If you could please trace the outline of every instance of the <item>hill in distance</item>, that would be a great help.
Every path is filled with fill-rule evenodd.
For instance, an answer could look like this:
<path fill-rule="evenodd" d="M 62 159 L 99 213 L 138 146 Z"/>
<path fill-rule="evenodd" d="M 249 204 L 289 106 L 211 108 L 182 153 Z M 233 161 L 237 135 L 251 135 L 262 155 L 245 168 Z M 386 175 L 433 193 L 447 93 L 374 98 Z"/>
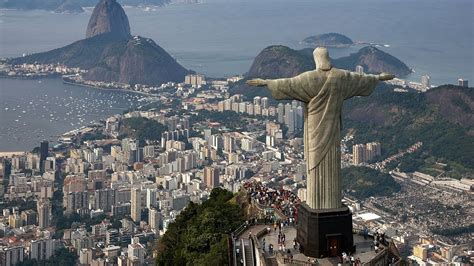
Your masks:
<path fill-rule="evenodd" d="M 290 77 L 295 76 L 306 71 L 315 69 L 315 64 L 313 58 L 309 57 L 305 54 L 282 45 L 275 45 L 264 48 L 256 57 L 246 75 L 247 78 L 261 78 L 270 79 Z"/>
<path fill-rule="evenodd" d="M 86 80 L 135 84 L 159 85 L 170 81 L 175 82 L 184 82 L 184 76 L 190 72 L 183 67 L 162 48 L 150 39 L 137 36 L 131 37 L 130 28 L 127 16 L 121 6 L 114 0 L 101 0 L 94 9 L 87 30 L 86 39 L 80 40 L 64 47 L 45 52 L 12 59 L 9 62 L 14 64 L 31 63 L 38 63 L 45 64 L 60 63 L 70 67 L 78 67 L 89 71 L 83 76 Z"/>
<path fill-rule="evenodd" d="M 248 78 L 260 77 L 261 78 L 282 78 L 294 76 L 303 72 L 316 69 L 313 57 L 313 49 L 309 48 L 298 50 L 294 50 L 288 47 L 280 45 L 265 47 L 256 57 L 246 76 Z M 362 65 L 366 73 L 379 74 L 377 73 L 386 72 L 401 77 L 405 76 L 411 73 L 411 69 L 404 63 L 395 57 L 373 46 L 368 46 L 360 49 L 359 51 L 348 56 L 331 60 L 334 67 L 354 71 L 357 65 Z"/>
<path fill-rule="evenodd" d="M 64 13 L 75 14 L 84 12 L 84 10 L 80 4 L 79 3 L 72 0 L 66 0 L 57 7 L 54 11 L 57 13 Z"/>
<path fill-rule="evenodd" d="M 410 168 L 400 169 L 409 172 L 433 168 L 436 162 L 442 162 L 448 164 L 447 175 L 456 178 L 472 174 L 474 170 L 474 89 L 448 85 L 441 86 L 432 89 L 425 93 L 412 92 L 402 93 L 394 92 L 392 86 L 381 83 L 371 96 L 365 97 L 356 97 L 346 101 L 343 110 L 343 124 L 344 130 L 355 130 L 354 143 L 363 143 L 378 141 L 382 144 L 382 157 L 393 155 L 421 140 L 424 144 L 416 154 L 409 155 L 401 161 L 410 164 Z"/>
<path fill-rule="evenodd" d="M 249 70 L 246 74 L 246 79 L 256 78 L 271 79 L 292 77 L 307 71 L 314 70 L 316 66 L 313 57 L 313 48 L 307 48 L 300 50 L 295 50 L 285 46 L 279 45 L 265 47 L 255 58 Z M 360 49 L 358 52 L 342 58 L 332 59 L 333 66 L 343 69 L 354 71 L 357 65 L 362 65 L 367 73 L 377 74 L 383 72 L 387 72 L 395 75 L 401 77 L 411 73 L 411 69 L 401 61 L 395 57 L 375 47 L 370 46 Z M 242 94 L 247 97 L 252 98 L 255 96 L 271 96 L 266 88 L 251 88 L 242 82 L 230 90 L 234 94 Z"/>
<path fill-rule="evenodd" d="M 474 171 L 474 89 L 448 85 L 441 86 L 432 89 L 425 93 L 411 91 L 406 93 L 393 92 L 394 86 L 380 82 L 373 94 L 367 97 L 355 97 L 345 102 L 343 112 L 343 125 L 345 130 L 352 129 L 356 131 L 354 143 L 363 143 L 378 141 L 382 143 L 383 157 L 393 155 L 419 141 L 424 142 L 420 152 L 415 155 L 405 157 L 412 167 L 404 169 L 410 172 L 419 169 L 431 168 L 437 161 L 446 163 L 451 166 L 447 173 L 452 177 L 458 178 Z M 266 48 L 257 56 L 247 74 L 247 78 L 281 78 L 290 77 L 315 68 L 312 56 L 312 49 L 295 50 L 282 46 L 271 46 Z M 409 73 L 410 69 L 398 59 L 374 47 L 364 47 L 354 54 L 333 60 L 333 66 L 354 71 L 356 65 L 363 65 L 366 71 L 375 73 L 384 72 L 403 74 Z M 241 81 L 229 90 L 233 94 L 242 94 L 248 99 L 258 96 L 265 96 L 274 101 L 266 87 L 249 87 Z"/>
<path fill-rule="evenodd" d="M 321 46 L 325 47 L 340 48 L 347 47 L 353 45 L 354 43 L 350 38 L 344 35 L 337 33 L 324 33 L 326 34 L 321 34 L 308 37 L 303 40 L 302 43 L 313 47 L 317 47 Z"/>
<path fill-rule="evenodd" d="M 37 9 L 44 10 L 54 11 L 62 13 L 77 13 L 84 12 L 83 7 L 88 7 L 95 6 L 98 2 L 98 0 L 2 0 L 0 3 L 0 8 L 14 9 L 25 10 L 33 10 Z M 119 0 L 121 4 L 133 6 L 146 5 L 150 5 L 161 6 L 166 4 L 170 2 L 169 0 Z"/>

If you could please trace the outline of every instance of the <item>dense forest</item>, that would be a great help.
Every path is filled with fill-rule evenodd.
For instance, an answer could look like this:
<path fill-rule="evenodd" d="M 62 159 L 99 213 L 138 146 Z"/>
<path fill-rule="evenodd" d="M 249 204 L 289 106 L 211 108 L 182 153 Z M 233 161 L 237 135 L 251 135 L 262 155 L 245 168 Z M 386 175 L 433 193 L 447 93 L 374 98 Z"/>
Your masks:
<path fill-rule="evenodd" d="M 134 118 L 127 118 L 122 121 L 121 134 L 119 138 L 126 138 L 124 137 L 134 138 L 138 139 L 141 146 L 145 145 L 145 140 L 161 140 L 161 134 L 167 130 L 166 126 L 154 120 L 146 118 L 140 117 Z"/>
<path fill-rule="evenodd" d="M 237 228 L 243 223 L 244 219 L 243 211 L 233 199 L 234 195 L 229 191 L 219 188 L 212 189 L 212 191 L 209 199 L 200 205 L 191 202 L 176 218 L 175 222 L 171 223 L 162 238 L 158 241 L 156 250 L 158 255 L 156 262 L 157 265 L 228 265 L 227 247 L 228 234 Z"/>

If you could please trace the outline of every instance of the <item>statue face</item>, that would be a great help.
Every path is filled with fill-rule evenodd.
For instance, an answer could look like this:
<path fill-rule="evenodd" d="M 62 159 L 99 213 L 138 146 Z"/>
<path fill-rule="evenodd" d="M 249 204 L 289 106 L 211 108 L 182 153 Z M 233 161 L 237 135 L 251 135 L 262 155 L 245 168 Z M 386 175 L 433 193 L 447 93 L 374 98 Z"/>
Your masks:
<path fill-rule="evenodd" d="M 313 55 L 316 65 L 316 69 L 319 70 L 327 71 L 331 69 L 332 67 L 329 55 L 327 48 L 322 47 L 318 47 L 314 50 Z"/>

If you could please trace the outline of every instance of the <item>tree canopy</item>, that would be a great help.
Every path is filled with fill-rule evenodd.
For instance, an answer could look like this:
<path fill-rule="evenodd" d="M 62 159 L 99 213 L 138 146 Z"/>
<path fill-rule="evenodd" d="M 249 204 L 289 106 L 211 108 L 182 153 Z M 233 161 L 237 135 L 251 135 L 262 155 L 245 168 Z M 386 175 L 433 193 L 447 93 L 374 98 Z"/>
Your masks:
<path fill-rule="evenodd" d="M 232 201 L 233 195 L 232 193 L 221 188 L 215 188 L 212 191 L 209 199 L 200 205 L 191 202 L 176 218 L 175 222 L 170 224 L 166 232 L 156 245 L 158 256 L 156 260 L 157 265 L 228 265 L 227 248 L 228 234 L 234 230 L 243 223 L 244 219 L 243 211 L 237 204 Z"/>

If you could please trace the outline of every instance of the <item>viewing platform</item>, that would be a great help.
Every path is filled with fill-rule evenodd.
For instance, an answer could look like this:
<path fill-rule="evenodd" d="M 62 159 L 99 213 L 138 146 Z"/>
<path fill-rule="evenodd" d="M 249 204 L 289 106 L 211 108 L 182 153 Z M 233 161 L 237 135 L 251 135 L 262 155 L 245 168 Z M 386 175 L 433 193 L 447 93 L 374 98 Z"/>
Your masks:
<path fill-rule="evenodd" d="M 300 250 L 300 245 L 296 242 L 297 230 L 296 219 L 285 216 L 283 212 L 277 208 L 263 205 L 250 198 L 249 217 L 256 217 L 243 224 L 231 234 L 230 244 L 230 264 L 241 266 L 290 265 L 364 265 L 372 266 L 400 265 L 401 261 L 399 253 L 396 247 L 390 239 L 376 240 L 375 236 L 368 232 L 356 229 L 353 230 L 353 239 L 355 247 L 355 252 L 351 254 L 346 254 L 342 253 L 335 257 L 314 258 L 304 255 Z M 357 224 L 354 228 L 360 228 Z M 284 235 L 284 241 L 282 241 L 282 235 Z"/>

